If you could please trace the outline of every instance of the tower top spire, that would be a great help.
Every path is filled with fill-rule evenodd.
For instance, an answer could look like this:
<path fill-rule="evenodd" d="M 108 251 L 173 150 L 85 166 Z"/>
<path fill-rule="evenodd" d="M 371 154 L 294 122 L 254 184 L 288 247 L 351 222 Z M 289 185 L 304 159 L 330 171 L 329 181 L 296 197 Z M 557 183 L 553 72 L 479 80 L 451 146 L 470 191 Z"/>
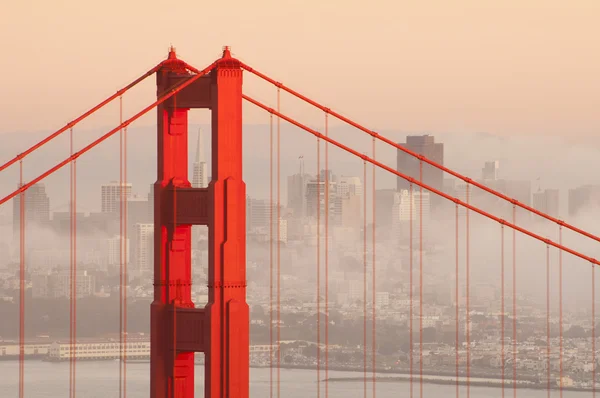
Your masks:
<path fill-rule="evenodd" d="M 224 46 L 223 49 L 223 53 L 222 58 L 231 58 L 231 47 L 229 46 Z"/>
<path fill-rule="evenodd" d="M 172 44 L 169 49 L 168 58 L 169 59 L 177 59 L 176 52 L 176 50 L 174 46 Z"/>

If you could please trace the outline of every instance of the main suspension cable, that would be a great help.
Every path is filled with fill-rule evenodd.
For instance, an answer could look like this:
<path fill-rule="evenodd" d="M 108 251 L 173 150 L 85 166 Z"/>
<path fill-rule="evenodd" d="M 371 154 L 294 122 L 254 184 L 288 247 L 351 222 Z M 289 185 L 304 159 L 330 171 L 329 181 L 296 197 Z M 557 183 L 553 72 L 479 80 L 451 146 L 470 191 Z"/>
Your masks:
<path fill-rule="evenodd" d="M 24 184 L 18 189 L 0 199 L 0 205 L 5 203 L 22 192 L 59 170 L 73 160 L 86 153 L 115 134 L 123 128 L 126 127 L 150 111 L 193 83 L 201 77 L 207 74 L 215 67 L 215 62 L 197 75 L 194 75 L 182 83 L 179 83 L 169 90 L 164 95 L 148 106 L 121 124 L 86 146 L 66 159 L 57 164 L 29 182 Z"/>
<path fill-rule="evenodd" d="M 512 204 L 548 220 L 560 226 L 562 226 L 596 241 L 600 243 L 600 237 L 592 234 L 542 212 L 534 208 L 505 195 L 455 171 L 433 161 L 422 155 L 418 154 L 378 133 L 363 126 L 355 122 L 327 107 L 317 102 L 312 100 L 296 91 L 243 63 L 240 63 L 243 69 L 274 85 L 301 100 L 327 113 L 341 121 L 361 131 L 362 131 L 387 144 L 442 171 L 497 197 Z"/>
<path fill-rule="evenodd" d="M 7 168 L 18 161 L 23 159 L 28 155 L 63 133 L 73 127 L 86 118 L 117 98 L 121 96 L 135 86 L 153 74 L 162 67 L 164 61 L 163 61 L 142 75 L 126 86 L 117 91 L 116 93 L 110 96 L 103 101 L 80 116 L 67 124 L 63 127 L 50 135 L 44 139 L 18 155 L 14 158 L 0 166 L 0 172 Z"/>

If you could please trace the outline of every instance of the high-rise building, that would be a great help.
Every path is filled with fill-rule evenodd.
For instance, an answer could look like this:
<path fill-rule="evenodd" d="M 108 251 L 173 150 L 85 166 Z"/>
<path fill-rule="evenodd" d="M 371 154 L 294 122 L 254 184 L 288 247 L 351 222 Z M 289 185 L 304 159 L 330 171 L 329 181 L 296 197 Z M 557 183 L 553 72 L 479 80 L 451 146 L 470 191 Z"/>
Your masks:
<path fill-rule="evenodd" d="M 484 166 L 482 169 L 482 178 L 484 182 L 487 181 L 494 181 L 498 180 L 499 162 L 500 161 L 488 161 L 490 162 L 485 162 Z"/>
<path fill-rule="evenodd" d="M 135 240 L 134 238 L 135 247 L 134 251 L 135 255 L 135 264 L 137 269 L 140 273 L 151 272 L 153 269 L 154 245 L 154 224 L 150 223 L 139 223 L 135 225 Z"/>
<path fill-rule="evenodd" d="M 207 163 L 205 159 L 204 147 L 203 142 L 202 131 L 200 128 L 198 132 L 197 145 L 195 159 L 193 166 L 192 186 L 195 188 L 206 188 L 208 185 L 208 172 Z"/>
<path fill-rule="evenodd" d="M 101 211 L 104 213 L 117 213 L 120 211 L 121 195 L 122 193 L 124 195 L 124 199 L 128 200 L 131 196 L 132 183 L 123 183 L 121 186 L 121 183 L 113 181 L 112 183 L 102 185 L 101 190 Z"/>
<path fill-rule="evenodd" d="M 533 207 L 538 210 L 551 216 L 555 217 L 559 216 L 559 189 L 547 189 L 542 191 L 541 190 L 533 194 Z"/>
<path fill-rule="evenodd" d="M 337 195 L 337 184 L 335 175 L 329 170 L 321 170 L 318 179 L 311 179 L 307 184 L 306 192 L 307 212 L 307 216 L 313 218 L 317 218 L 318 215 L 323 223 L 325 215 L 325 182 L 326 176 L 328 183 L 328 204 L 327 202 L 330 217 L 332 218 L 335 205 L 335 199 Z M 320 215 L 317 210 L 317 209 L 319 209 Z"/>
<path fill-rule="evenodd" d="M 24 219 L 26 227 L 32 224 L 40 226 L 43 226 L 48 224 L 50 220 L 50 201 L 45 189 L 45 185 L 42 183 L 38 183 L 33 185 L 24 192 L 24 201 L 25 205 L 24 210 Z M 19 194 L 13 198 L 13 236 L 17 237 L 20 230 L 20 204 L 21 198 Z"/>
<path fill-rule="evenodd" d="M 392 225 L 393 218 L 392 215 L 393 214 L 394 198 L 396 194 L 396 189 L 379 189 L 375 191 L 376 220 L 376 224 L 377 228 L 388 227 Z"/>
<path fill-rule="evenodd" d="M 424 156 L 434 162 L 443 165 L 444 159 L 444 150 L 443 143 L 435 143 L 434 136 L 428 135 L 422 135 L 420 136 L 406 136 L 406 143 L 398 143 L 402 146 L 411 151 Z M 397 171 L 418 180 L 420 177 L 420 160 L 398 149 L 397 152 Z M 423 162 L 422 168 L 423 174 L 423 182 L 428 185 L 439 190 L 443 190 L 443 171 L 428 164 Z M 409 189 L 410 183 L 402 178 L 398 177 L 397 182 L 397 190 Z"/>
<path fill-rule="evenodd" d="M 587 207 L 597 206 L 600 205 L 600 185 L 586 185 L 569 190 L 568 206 L 569 210 L 569 215 L 572 216 L 576 215 L 579 212 Z"/>
<path fill-rule="evenodd" d="M 431 206 L 430 193 L 426 191 L 413 190 L 412 195 L 409 190 L 401 190 L 395 194 L 394 202 L 393 221 L 393 236 L 397 239 L 405 238 L 410 238 L 411 224 L 412 222 L 412 234 L 413 246 L 416 250 L 416 244 L 422 236 L 424 242 L 431 240 L 429 235 L 431 220 Z"/>
<path fill-rule="evenodd" d="M 306 192 L 307 188 L 307 184 L 311 177 L 304 172 L 303 156 L 299 156 L 300 166 L 299 173 L 289 176 L 288 175 L 287 188 L 288 192 L 287 199 L 287 208 L 293 212 L 293 216 L 297 218 L 302 218 L 306 217 L 307 209 L 307 197 Z"/>
<path fill-rule="evenodd" d="M 359 177 L 341 176 L 336 184 L 336 194 L 334 208 L 334 225 L 353 229 L 358 231 L 361 227 L 362 223 L 362 210 L 363 188 L 362 183 Z"/>
<path fill-rule="evenodd" d="M 108 265 L 114 266 L 119 265 L 123 262 L 121 257 L 123 253 L 123 259 L 125 264 L 129 264 L 130 256 L 130 250 L 129 239 L 125 239 L 122 243 L 121 236 L 116 235 L 112 238 L 107 239 L 108 253 Z M 124 248 L 121 244 L 124 243 Z"/>

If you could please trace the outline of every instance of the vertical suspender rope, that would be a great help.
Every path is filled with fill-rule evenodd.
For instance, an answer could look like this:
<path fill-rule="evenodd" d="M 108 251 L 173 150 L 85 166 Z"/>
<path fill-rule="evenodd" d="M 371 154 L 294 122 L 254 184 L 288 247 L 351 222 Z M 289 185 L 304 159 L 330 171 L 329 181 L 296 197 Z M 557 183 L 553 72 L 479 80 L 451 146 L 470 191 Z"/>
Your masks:
<path fill-rule="evenodd" d="M 373 313 L 372 322 L 372 374 L 373 378 L 372 383 L 372 398 L 376 398 L 376 347 L 377 349 L 376 340 L 376 219 L 375 221 L 376 214 L 375 197 L 376 181 L 375 177 L 376 171 L 376 166 L 373 164 L 372 171 L 372 239 L 372 270 L 373 268 L 372 277 L 372 309 Z M 372 143 L 373 160 L 376 158 L 376 141 L 373 136 Z"/>
<path fill-rule="evenodd" d="M 471 363 L 470 346 L 470 280 L 470 230 L 469 209 L 466 209 L 466 286 L 466 397 L 470 398 L 470 367 Z M 466 188 L 466 203 L 468 204 L 470 200 L 470 184 L 467 183 Z"/>
<path fill-rule="evenodd" d="M 270 346 L 269 350 L 270 386 L 270 398 L 273 398 L 273 338 L 273 274 L 274 270 L 273 267 L 273 221 L 273 204 L 274 200 L 273 193 L 273 114 L 270 114 L 270 144 L 269 161 L 270 179 L 269 188 L 270 190 L 269 205 L 270 232 L 269 241 L 270 256 L 269 263 L 269 330 Z"/>
<path fill-rule="evenodd" d="M 512 290 L 513 318 L 513 339 L 512 343 L 513 353 L 513 397 L 516 398 L 517 392 L 517 318 L 516 285 L 516 232 L 513 228 L 513 271 L 513 281 L 512 279 L 513 286 Z M 513 205 L 513 224 L 516 224 L 516 207 L 517 206 Z"/>
<path fill-rule="evenodd" d="M 277 182 L 277 206 L 276 210 L 277 242 L 277 250 L 276 254 L 277 268 L 277 343 L 278 347 L 277 352 L 278 358 L 277 362 L 278 366 L 277 373 L 277 397 L 280 398 L 280 378 L 281 356 L 281 288 L 280 251 L 280 209 L 281 205 L 280 196 L 280 187 L 281 183 L 280 174 L 280 119 L 278 116 L 277 121 L 277 146 L 276 150 L 277 162 L 276 176 Z M 278 87 L 277 94 L 277 110 L 280 111 L 280 90 Z"/>
<path fill-rule="evenodd" d="M 364 398 L 367 398 L 367 320 L 368 316 L 367 307 L 367 280 L 368 276 L 367 249 L 367 207 L 366 203 L 367 171 L 367 164 L 365 160 L 363 160 L 363 237 L 363 264 L 364 268 L 363 283 L 363 373 Z"/>
<path fill-rule="evenodd" d="M 420 393 L 420 398 L 423 398 L 423 199 L 423 189 L 421 185 L 419 188 L 419 365 L 420 381 L 419 385 Z M 423 182 L 423 164 L 420 160 L 419 167 L 419 178 L 420 182 Z"/>
<path fill-rule="evenodd" d="M 120 152 L 119 175 L 119 202 L 120 224 L 120 230 L 119 234 L 120 248 L 119 253 L 120 257 L 119 282 L 119 398 L 123 397 L 123 353 L 124 347 L 123 334 L 123 291 L 124 283 L 123 279 L 124 257 L 124 247 L 125 243 L 123 233 L 124 235 L 124 219 L 123 221 L 124 212 L 123 208 L 124 202 L 123 160 L 123 130 L 121 127 L 119 134 L 119 148 Z M 122 124 L 123 117 L 122 106 L 122 95 L 119 98 L 119 123 Z"/>
<path fill-rule="evenodd" d="M 459 206 L 457 203 L 455 206 L 455 311 L 456 333 L 455 350 L 456 364 L 455 362 L 456 370 L 456 397 L 458 398 L 460 392 L 459 352 L 460 343 L 459 336 L 459 326 L 460 322 L 459 315 Z"/>
<path fill-rule="evenodd" d="M 592 284 L 591 288 L 592 292 L 592 338 L 592 367 L 593 365 L 592 374 L 592 394 L 593 398 L 595 398 L 596 394 L 596 354 L 595 352 L 596 348 L 595 317 L 595 266 L 592 262 L 591 266 L 592 276 L 591 274 Z"/>
<path fill-rule="evenodd" d="M 325 187 L 324 191 L 325 195 L 325 269 L 325 279 L 324 283 L 325 295 L 325 315 L 326 319 L 325 328 L 325 397 L 328 398 L 329 394 L 328 385 L 329 355 L 329 349 L 328 345 L 329 341 L 329 327 L 328 288 L 329 290 L 328 281 L 329 277 L 328 272 L 329 246 L 329 186 L 330 182 L 329 175 L 328 150 L 328 142 L 325 142 Z M 328 137 L 328 114 L 325 112 L 325 136 Z"/>
<path fill-rule="evenodd" d="M 24 320 L 25 314 L 25 249 L 25 230 L 26 226 L 25 213 L 25 197 L 26 191 L 21 191 L 19 198 L 20 204 L 19 208 L 20 226 L 20 241 L 19 245 L 20 251 L 20 268 L 19 277 L 20 281 L 19 302 L 19 398 L 24 398 L 24 332 L 25 324 Z M 23 187 L 23 162 L 21 159 L 19 163 L 20 169 L 20 182 L 19 187 Z"/>
<path fill-rule="evenodd" d="M 316 235 L 317 233 L 317 259 L 316 263 L 317 293 L 317 351 L 316 355 L 317 359 L 317 397 L 319 398 L 321 390 L 320 383 L 320 375 L 321 347 L 320 340 L 321 336 L 320 323 L 320 263 L 321 256 L 320 249 L 320 216 L 321 198 L 320 175 L 320 138 L 317 138 L 317 181 L 316 198 L 317 228 Z"/>
<path fill-rule="evenodd" d="M 70 350 L 69 355 L 69 397 L 72 398 L 75 396 L 74 387 L 74 358 L 75 360 L 74 349 L 75 340 L 74 333 L 74 328 L 75 320 L 73 308 L 73 301 L 75 297 L 74 290 L 75 285 L 74 266 L 74 228 L 75 223 L 74 216 L 74 177 L 73 162 L 70 162 L 70 198 L 69 202 L 70 220 L 70 274 L 69 281 L 70 285 L 69 304 L 70 308 L 69 337 L 69 346 Z M 73 130 L 71 127 L 69 131 L 70 151 L 70 155 L 73 156 Z"/>
<path fill-rule="evenodd" d="M 551 394 L 550 392 L 551 388 L 551 360 L 550 353 L 551 355 L 550 330 L 550 253 L 549 255 L 550 249 L 549 245 L 546 245 L 546 332 L 547 336 L 546 337 L 547 341 L 546 348 L 547 360 L 546 358 L 547 372 L 547 397 L 550 398 Z"/>
<path fill-rule="evenodd" d="M 414 307 L 413 298 L 413 218 L 414 220 L 413 209 L 414 205 L 413 186 L 412 181 L 409 186 L 409 357 L 410 379 L 410 398 L 413 398 L 413 331 L 413 305 Z"/>
<path fill-rule="evenodd" d="M 123 131 L 123 178 L 126 186 L 125 188 L 123 208 L 123 223 L 124 255 L 123 278 L 124 285 L 123 302 L 123 336 L 124 346 L 123 369 L 123 398 L 127 397 L 127 334 L 127 301 L 128 277 L 129 251 L 127 226 L 128 220 L 128 209 L 127 184 L 127 127 L 125 127 Z"/>
<path fill-rule="evenodd" d="M 506 363 L 505 358 L 505 237 L 504 224 L 501 224 L 501 292 L 501 358 L 501 368 L 502 392 L 501 397 L 504 398 L 505 396 L 505 367 Z"/>

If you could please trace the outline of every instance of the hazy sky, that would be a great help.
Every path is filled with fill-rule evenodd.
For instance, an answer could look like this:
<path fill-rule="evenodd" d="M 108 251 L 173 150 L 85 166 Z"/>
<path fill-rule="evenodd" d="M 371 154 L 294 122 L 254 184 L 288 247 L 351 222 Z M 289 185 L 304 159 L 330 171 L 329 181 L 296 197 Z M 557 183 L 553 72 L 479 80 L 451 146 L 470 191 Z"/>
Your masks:
<path fill-rule="evenodd" d="M 235 55 L 264 72 L 374 128 L 431 131 L 483 131 L 504 135 L 538 134 L 591 135 L 600 132 L 600 23 L 600 3 L 596 0 L 518 0 L 488 1 L 470 0 L 438 1 L 273 0 L 206 2 L 180 0 L 170 7 L 162 0 L 106 0 L 99 2 L 67 0 L 4 2 L 0 9 L 0 46 L 3 52 L 0 68 L 0 131 L 50 130 L 61 126 L 164 58 L 170 43 L 176 46 L 180 56 L 199 68 L 220 55 L 222 45 L 231 45 Z M 150 102 L 154 94 L 152 82 L 124 100 L 130 112 Z M 248 94 L 272 101 L 274 93 L 246 78 Z M 256 123 L 267 121 L 267 115 L 249 111 L 245 121 Z"/>

